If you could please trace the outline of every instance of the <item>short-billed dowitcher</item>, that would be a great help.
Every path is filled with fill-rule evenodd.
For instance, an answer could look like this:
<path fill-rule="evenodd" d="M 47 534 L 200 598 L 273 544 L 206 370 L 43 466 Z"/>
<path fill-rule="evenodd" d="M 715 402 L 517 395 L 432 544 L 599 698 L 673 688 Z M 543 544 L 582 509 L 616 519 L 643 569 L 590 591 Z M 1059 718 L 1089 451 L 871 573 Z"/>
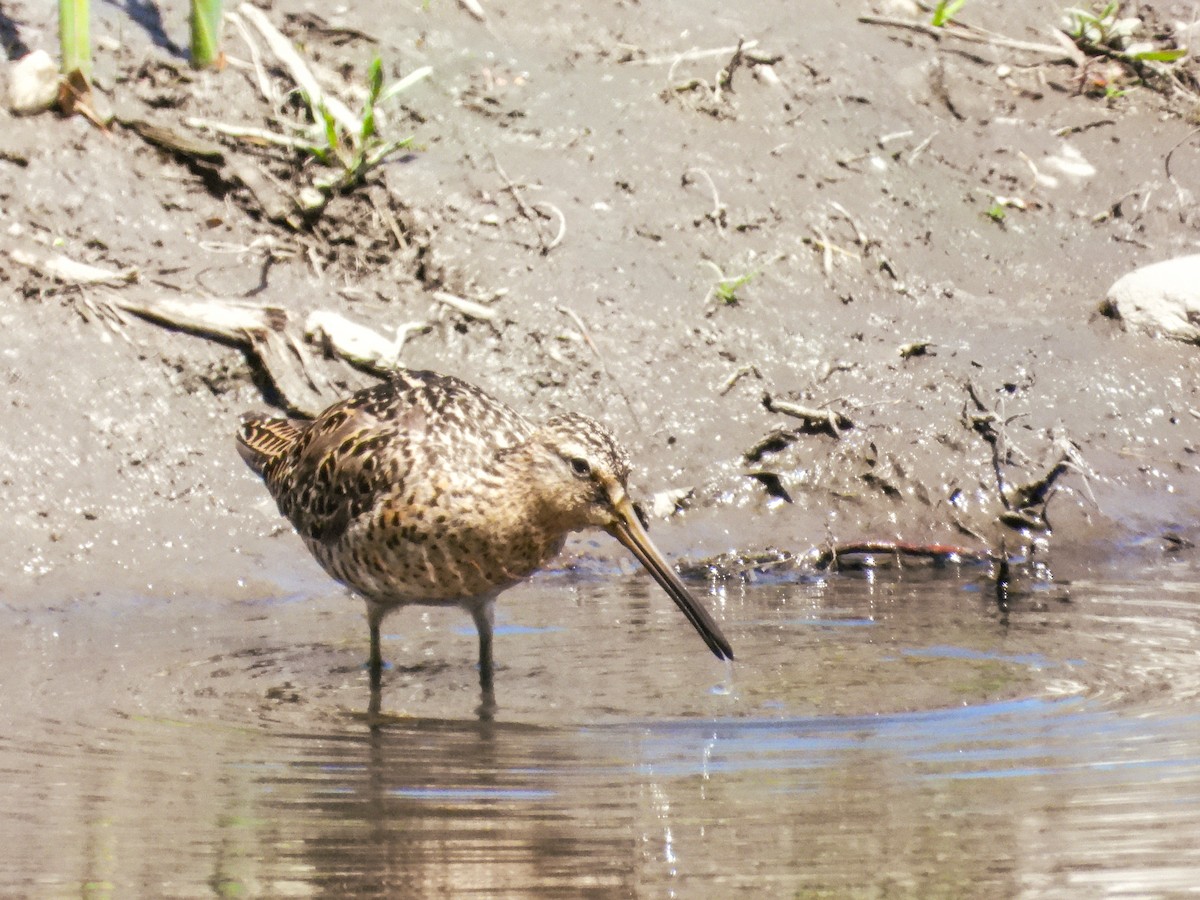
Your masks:
<path fill-rule="evenodd" d="M 410 604 L 460 606 L 472 615 L 478 632 L 480 679 L 485 707 L 494 706 L 492 638 L 496 595 L 532 574 L 560 551 L 569 532 L 595 526 L 606 530 L 627 547 L 672 598 L 718 659 L 732 659 L 731 646 L 707 611 L 690 593 L 650 540 L 627 490 L 629 463 L 625 452 L 603 426 L 586 416 L 564 413 L 537 425 L 478 388 L 457 378 L 423 371 L 400 370 L 387 381 L 332 405 L 311 421 L 247 414 L 237 435 L 240 455 L 265 482 L 283 515 L 293 524 L 325 571 L 366 599 L 370 636 L 369 670 L 373 695 L 377 698 L 381 677 L 380 623 L 388 612 Z"/>

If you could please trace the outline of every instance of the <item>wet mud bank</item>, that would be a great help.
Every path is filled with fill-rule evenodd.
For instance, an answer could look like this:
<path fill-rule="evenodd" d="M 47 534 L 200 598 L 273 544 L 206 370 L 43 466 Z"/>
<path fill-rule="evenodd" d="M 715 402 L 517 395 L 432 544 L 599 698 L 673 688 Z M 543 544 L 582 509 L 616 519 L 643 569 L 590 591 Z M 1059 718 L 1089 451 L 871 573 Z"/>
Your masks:
<path fill-rule="evenodd" d="M 1052 5 L 1030 1 L 995 21 L 973 9 L 974 41 L 831 4 L 801 13 L 781 3 L 706 18 L 696 10 L 608 6 L 560 19 L 520 5 L 496 10 L 482 24 L 449 3 L 379 18 L 361 4 L 329 16 L 280 2 L 266 12 L 335 92 L 361 103 L 367 61 L 380 52 L 389 79 L 430 65 L 434 72 L 382 111 L 381 127 L 415 142 L 303 217 L 267 200 L 247 171 L 258 171 L 285 201 L 319 179 L 314 158 L 186 124 L 195 120 L 280 129 L 303 114 L 280 63 L 249 64 L 249 46 L 231 34 L 225 71 L 190 72 L 160 30 L 114 9 L 97 10 L 97 97 L 116 111 L 108 132 L 83 120 L 5 115 L 0 176 L 7 433 L 0 467 L 12 603 L 106 588 L 136 591 L 199 579 L 249 578 L 239 560 L 274 557 L 293 544 L 233 453 L 230 435 L 241 410 L 272 405 L 304 412 L 367 382 L 394 361 L 473 379 L 534 416 L 571 408 L 605 420 L 631 447 L 659 542 L 691 560 L 866 540 L 945 545 L 1086 566 L 1113 553 L 1195 553 L 1200 422 L 1196 346 L 1129 333 L 1097 311 L 1107 287 L 1127 269 L 1196 249 L 1200 145 L 1189 138 L 1195 98 L 1190 63 L 1173 70 L 1174 82 L 1045 43 L 1060 17 Z M 19 3 L 4 13 L 25 48 L 49 38 L 49 11 Z M 1186 24 L 1167 2 L 1143 9 L 1144 29 L 1163 45 L 1184 42 Z M 57 266 L 59 256 L 111 274 L 81 281 Z M 147 122 L 209 143 L 167 143 Z M 281 119 L 263 97 L 263 78 L 279 91 Z M 183 18 L 179 4 L 163 4 L 163 22 Z M 367 335 L 367 357 L 345 348 Z M 583 540 L 573 553 L 609 553 Z M 360 326 L 340 338 L 329 322 Z"/>

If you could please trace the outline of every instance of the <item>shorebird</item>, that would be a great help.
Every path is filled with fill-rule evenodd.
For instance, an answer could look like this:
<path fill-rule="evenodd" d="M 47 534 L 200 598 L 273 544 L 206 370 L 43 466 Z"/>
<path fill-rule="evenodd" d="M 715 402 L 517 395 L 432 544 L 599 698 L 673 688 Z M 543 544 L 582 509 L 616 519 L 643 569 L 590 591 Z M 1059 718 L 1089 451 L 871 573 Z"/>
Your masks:
<path fill-rule="evenodd" d="M 692 596 L 649 537 L 626 487 L 630 469 L 627 455 L 607 429 L 590 418 L 569 412 L 536 424 L 476 386 L 454 377 L 425 371 L 397 370 L 388 380 L 335 403 L 311 421 L 246 414 L 236 437 L 240 455 L 263 480 L 278 506 L 327 573 L 365 599 L 370 637 L 369 671 L 373 703 L 377 707 L 382 675 L 380 624 L 388 612 L 409 605 L 460 606 L 472 615 L 478 634 L 482 713 L 494 708 L 493 651 L 494 603 L 500 593 L 531 575 L 560 551 L 568 533 L 590 527 L 602 528 L 626 546 L 668 594 L 719 659 L 733 659 L 732 648 L 706 609 Z"/>

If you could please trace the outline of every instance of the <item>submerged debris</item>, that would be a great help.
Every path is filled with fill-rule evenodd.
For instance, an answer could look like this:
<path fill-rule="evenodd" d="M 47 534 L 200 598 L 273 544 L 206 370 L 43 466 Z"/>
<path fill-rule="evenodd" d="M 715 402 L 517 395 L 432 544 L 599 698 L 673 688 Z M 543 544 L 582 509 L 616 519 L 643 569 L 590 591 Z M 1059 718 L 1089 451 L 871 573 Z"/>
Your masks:
<path fill-rule="evenodd" d="M 921 544 L 891 541 L 860 541 L 831 544 L 823 548 L 814 548 L 802 554 L 778 548 L 769 548 L 759 551 L 730 552 L 693 561 L 685 560 L 677 565 L 682 576 L 693 578 L 737 579 L 751 581 L 763 576 L 782 577 L 788 575 L 813 576 L 831 569 L 874 567 L 874 557 L 889 557 L 896 560 L 908 559 L 940 565 L 965 563 L 975 565 L 997 564 L 1001 560 L 989 551 L 944 544 Z"/>
<path fill-rule="evenodd" d="M 769 548 L 759 551 L 729 552 L 696 560 L 682 560 L 675 566 L 684 578 L 705 578 L 722 580 L 737 579 L 749 581 L 767 573 L 777 575 L 802 567 L 801 559 L 794 553 L 776 548 Z"/>
<path fill-rule="evenodd" d="M 819 551 L 811 560 L 814 567 L 820 570 L 843 564 L 851 557 L 888 555 L 898 558 L 922 559 L 940 563 L 970 562 L 977 563 L 991 562 L 995 559 L 990 552 L 943 544 L 917 544 L 889 541 L 865 541 L 832 545 Z"/>
<path fill-rule="evenodd" d="M 1065 437 L 1055 438 L 1053 442 L 1054 459 L 1042 473 L 1027 482 L 1011 484 L 1006 473 L 1012 466 L 1014 452 L 1007 434 L 1008 419 L 986 406 L 972 383 L 968 382 L 966 388 L 973 411 L 965 406 L 963 410 L 964 425 L 977 434 L 990 446 L 996 491 L 1003 508 L 996 521 L 1017 532 L 1048 532 L 1047 508 L 1058 479 L 1069 470 L 1086 475 L 1088 469 L 1074 443 Z"/>

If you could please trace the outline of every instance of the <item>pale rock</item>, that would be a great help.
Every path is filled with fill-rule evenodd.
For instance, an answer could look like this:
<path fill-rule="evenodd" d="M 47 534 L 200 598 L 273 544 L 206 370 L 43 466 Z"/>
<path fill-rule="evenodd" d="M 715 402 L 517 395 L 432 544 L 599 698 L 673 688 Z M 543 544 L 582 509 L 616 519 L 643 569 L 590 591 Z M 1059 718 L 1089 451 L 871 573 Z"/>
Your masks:
<path fill-rule="evenodd" d="M 1102 312 L 1123 321 L 1128 328 L 1200 344 L 1200 254 L 1167 260 L 1137 269 L 1124 275 L 1113 284 L 1102 307 Z"/>
<path fill-rule="evenodd" d="M 38 49 L 24 56 L 11 66 L 8 89 L 8 106 L 12 112 L 19 115 L 39 113 L 50 108 L 57 101 L 59 78 L 58 66 L 46 51 Z"/>

